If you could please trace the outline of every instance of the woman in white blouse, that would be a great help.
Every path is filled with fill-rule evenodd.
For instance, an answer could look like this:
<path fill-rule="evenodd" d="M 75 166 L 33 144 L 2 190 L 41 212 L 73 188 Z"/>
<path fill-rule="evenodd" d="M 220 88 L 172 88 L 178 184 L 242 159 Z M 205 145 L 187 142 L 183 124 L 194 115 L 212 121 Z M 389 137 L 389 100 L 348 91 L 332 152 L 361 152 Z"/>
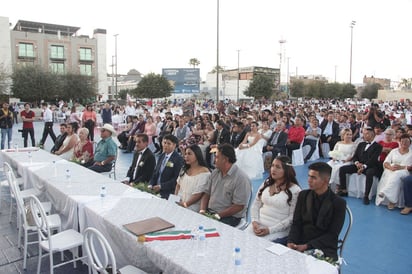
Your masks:
<path fill-rule="evenodd" d="M 287 156 L 279 156 L 273 160 L 270 170 L 270 175 L 263 183 L 259 189 L 251 209 L 251 215 L 252 225 L 248 227 L 248 231 L 256 235 L 277 243 L 286 244 L 288 235 L 292 221 L 298 195 L 301 190 L 297 181 L 295 171 L 292 165 L 291 159 Z"/>

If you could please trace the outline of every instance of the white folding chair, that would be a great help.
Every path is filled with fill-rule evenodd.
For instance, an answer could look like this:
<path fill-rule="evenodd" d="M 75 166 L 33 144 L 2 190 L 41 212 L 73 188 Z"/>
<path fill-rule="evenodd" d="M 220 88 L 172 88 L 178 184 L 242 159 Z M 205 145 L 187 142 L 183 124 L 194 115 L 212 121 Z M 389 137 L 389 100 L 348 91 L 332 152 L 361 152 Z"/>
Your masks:
<path fill-rule="evenodd" d="M 350 206 L 346 206 L 346 217 L 348 221 L 346 223 L 346 228 L 344 231 L 343 236 L 342 238 L 338 240 L 338 265 L 337 265 L 339 273 L 341 273 L 341 267 L 343 263 L 347 264 L 346 263 L 343 258 L 343 249 L 350 231 L 352 227 L 353 220 L 353 216 L 350 208 L 348 207 Z"/>
<path fill-rule="evenodd" d="M 27 246 L 30 244 L 38 243 L 37 241 L 33 241 L 29 242 L 28 239 L 28 235 L 37 231 L 37 227 L 33 223 L 29 223 L 27 218 L 32 216 L 27 216 L 28 211 L 20 194 L 20 191 L 17 185 L 12 185 L 12 191 L 14 195 L 16 201 L 17 207 L 17 217 L 19 220 L 20 225 L 18 229 L 18 242 L 17 246 L 21 249 L 21 242 L 22 234 L 24 231 L 23 252 L 23 259 L 24 257 L 23 265 L 23 269 L 26 269 L 27 251 Z M 46 217 L 52 230 L 57 230 L 59 233 L 61 230 L 61 220 L 59 214 L 54 214 L 46 216 Z"/>
<path fill-rule="evenodd" d="M 299 148 L 292 151 L 292 165 L 296 166 L 299 165 L 304 165 L 303 148 L 302 150 L 303 142 L 304 141 L 302 141 Z"/>
<path fill-rule="evenodd" d="M 309 161 L 315 161 L 319 159 L 320 158 L 319 153 L 319 139 L 318 139 L 315 150 L 314 151 Z M 302 147 L 303 152 L 303 156 L 304 158 L 308 155 L 310 150 L 310 146 L 309 145 L 305 145 L 307 146 Z"/>
<path fill-rule="evenodd" d="M 113 180 L 116 180 L 116 161 L 115 159 L 112 163 L 112 167 L 110 171 L 106 172 L 102 172 L 101 174 L 103 175 L 107 175 L 110 177 L 108 178 L 113 178 Z"/>
<path fill-rule="evenodd" d="M 363 198 L 364 196 L 366 181 L 366 176 L 367 175 L 354 173 L 347 176 L 347 184 L 348 196 L 353 197 L 359 198 Z M 375 176 L 373 178 L 373 184 L 370 192 L 368 197 L 370 201 L 371 199 L 372 201 L 372 197 L 376 195 L 377 187 L 379 179 Z"/>
<path fill-rule="evenodd" d="M 117 267 L 115 257 L 110 245 L 106 239 L 101 232 L 94 228 L 89 227 L 84 230 L 84 240 L 83 247 L 87 256 L 89 264 L 89 274 L 91 269 L 93 274 L 101 273 L 105 274 L 112 273 L 117 273 Z M 123 274 L 141 273 L 145 273 L 145 272 L 131 265 L 128 265 L 118 270 Z"/>
<path fill-rule="evenodd" d="M 237 228 L 241 230 L 244 230 L 249 226 L 250 222 L 250 210 L 252 206 L 253 198 L 254 200 L 253 193 L 253 189 L 252 189 L 248 203 L 247 207 L 246 216 L 245 218 L 242 218 L 240 222 L 236 227 Z"/>
<path fill-rule="evenodd" d="M 41 259 L 45 256 L 49 255 L 50 273 L 54 274 L 54 268 L 73 262 L 75 269 L 76 267 L 76 261 L 87 257 L 78 257 L 78 249 L 83 243 L 83 235 L 73 229 L 69 229 L 52 235 L 52 228 L 45 212 L 40 202 L 36 196 L 32 195 L 29 198 L 30 207 L 34 221 L 36 224 L 38 234 L 39 250 L 37 272 L 39 274 L 41 266 Z M 67 261 L 54 265 L 53 258 L 53 253 L 58 252 L 63 252 L 66 250 L 71 250 L 73 254 L 73 260 Z M 44 249 L 49 254 L 42 254 Z"/>
<path fill-rule="evenodd" d="M 23 184 L 22 180 L 18 181 L 13 170 L 10 165 L 6 162 L 4 162 L 4 171 L 9 185 L 11 198 L 10 205 L 9 222 L 11 223 L 12 214 L 13 208 L 13 200 L 15 200 L 15 198 L 14 194 L 12 190 L 13 190 L 15 186 L 16 191 L 18 189 L 23 200 L 27 199 L 30 195 L 39 195 L 40 193 L 36 190 L 33 188 L 28 189 L 19 191 L 20 190 L 19 186 Z M 47 202 L 42 205 L 45 209 L 45 211 L 49 213 L 51 209 L 51 202 Z M 17 215 L 17 227 L 21 226 L 20 221 L 20 220 Z"/>

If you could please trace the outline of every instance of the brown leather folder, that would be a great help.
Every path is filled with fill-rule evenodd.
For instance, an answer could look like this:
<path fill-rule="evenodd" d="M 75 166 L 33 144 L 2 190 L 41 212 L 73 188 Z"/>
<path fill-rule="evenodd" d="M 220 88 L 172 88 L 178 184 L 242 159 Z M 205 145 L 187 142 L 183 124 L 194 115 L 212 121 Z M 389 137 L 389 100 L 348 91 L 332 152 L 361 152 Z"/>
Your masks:
<path fill-rule="evenodd" d="M 155 232 L 174 227 L 175 225 L 159 217 L 153 217 L 147 219 L 123 225 L 125 228 L 137 236 L 152 232 Z"/>

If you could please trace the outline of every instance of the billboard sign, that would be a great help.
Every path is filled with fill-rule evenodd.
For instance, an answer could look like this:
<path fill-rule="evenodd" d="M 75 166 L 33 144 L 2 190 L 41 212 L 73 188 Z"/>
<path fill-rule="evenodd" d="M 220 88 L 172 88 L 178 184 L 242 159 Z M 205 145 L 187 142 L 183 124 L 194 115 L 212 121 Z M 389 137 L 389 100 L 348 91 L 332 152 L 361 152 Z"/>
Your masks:
<path fill-rule="evenodd" d="M 162 75 L 170 82 L 174 89 L 173 93 L 199 93 L 200 76 L 200 72 L 199 68 L 167 68 L 162 70 Z"/>

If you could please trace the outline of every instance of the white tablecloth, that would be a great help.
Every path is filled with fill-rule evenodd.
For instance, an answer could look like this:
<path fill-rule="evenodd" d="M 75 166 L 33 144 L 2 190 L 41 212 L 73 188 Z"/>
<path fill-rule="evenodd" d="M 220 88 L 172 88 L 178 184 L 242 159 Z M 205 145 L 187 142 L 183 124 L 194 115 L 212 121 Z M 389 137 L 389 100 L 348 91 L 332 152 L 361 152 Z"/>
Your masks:
<path fill-rule="evenodd" d="M 31 162 L 27 152 L 11 152 L 1 151 L 2 159 L 12 165 L 25 180 L 25 187 L 35 187 L 52 201 L 55 208 L 62 216 L 64 228 L 71 228 L 83 230 L 89 226 L 99 229 L 106 237 L 114 250 L 119 267 L 129 264 L 135 265 L 148 272 L 179 273 L 310 273 L 337 273 L 336 268 L 325 262 L 317 260 L 310 256 L 291 250 L 281 255 L 275 255 L 265 249 L 274 243 L 208 218 L 170 202 L 136 190 L 76 164 L 63 160 L 42 150 L 31 152 Z M 148 218 L 158 216 L 174 224 L 177 230 L 190 230 L 201 225 L 207 228 L 216 228 L 221 237 L 210 238 L 206 240 L 205 256 L 197 256 L 197 245 L 192 240 L 158 241 L 143 243 L 137 242 L 137 237 L 123 228 L 124 224 Z M 235 247 L 240 247 L 242 256 L 242 266 L 234 266 L 233 252 Z M 100 188 L 103 184 L 107 187 L 107 195 L 104 199 L 100 197 Z M 71 175 L 70 183 L 65 179 L 65 172 L 69 168 Z"/>

